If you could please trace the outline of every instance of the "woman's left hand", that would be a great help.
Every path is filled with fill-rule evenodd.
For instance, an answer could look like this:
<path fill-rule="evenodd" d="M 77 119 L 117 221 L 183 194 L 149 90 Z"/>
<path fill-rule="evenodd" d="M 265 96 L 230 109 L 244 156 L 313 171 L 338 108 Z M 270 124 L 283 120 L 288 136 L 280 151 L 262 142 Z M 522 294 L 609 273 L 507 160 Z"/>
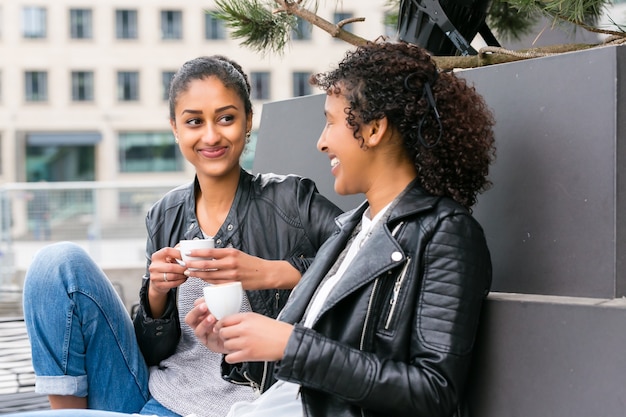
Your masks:
<path fill-rule="evenodd" d="M 252 290 L 284 287 L 279 283 L 273 282 L 273 278 L 286 268 L 292 269 L 281 274 L 282 276 L 295 275 L 299 279 L 299 272 L 285 261 L 269 261 L 245 253 L 237 249 L 231 248 L 219 248 L 215 249 L 205 249 L 195 251 L 195 256 L 202 256 L 210 259 L 188 261 L 185 266 L 191 269 L 185 270 L 185 275 L 199 278 L 210 284 L 218 284 L 235 281 L 240 281 L 244 289 Z M 289 283 L 286 288 L 292 288 L 297 282 L 297 278 L 294 283 Z"/>
<path fill-rule="evenodd" d="M 240 313 L 225 317 L 216 323 L 214 331 L 218 333 L 226 353 L 225 360 L 229 363 L 236 363 L 248 361 L 276 361 L 282 359 L 289 338 L 293 330 L 293 325 L 270 318 L 257 313 L 247 312 L 249 313 Z"/>

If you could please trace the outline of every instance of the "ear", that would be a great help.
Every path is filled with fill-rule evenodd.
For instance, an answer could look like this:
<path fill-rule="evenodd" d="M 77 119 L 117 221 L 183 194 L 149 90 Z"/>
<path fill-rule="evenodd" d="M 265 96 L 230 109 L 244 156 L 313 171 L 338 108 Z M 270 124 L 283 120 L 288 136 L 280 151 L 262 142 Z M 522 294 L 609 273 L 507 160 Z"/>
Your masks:
<path fill-rule="evenodd" d="M 374 120 L 366 126 L 366 131 L 369 136 L 366 141 L 366 145 L 369 147 L 374 147 L 380 144 L 382 140 L 386 137 L 389 130 L 389 123 L 387 117 L 382 117 L 384 118 Z"/>
<path fill-rule="evenodd" d="M 247 117 L 246 124 L 246 132 L 250 132 L 252 131 L 253 119 L 253 114 L 251 111 L 250 113 Z"/>
<path fill-rule="evenodd" d="M 171 129 L 177 143 L 178 143 L 178 138 L 176 126 L 175 120 L 171 119 L 170 118 L 170 123 Z"/>

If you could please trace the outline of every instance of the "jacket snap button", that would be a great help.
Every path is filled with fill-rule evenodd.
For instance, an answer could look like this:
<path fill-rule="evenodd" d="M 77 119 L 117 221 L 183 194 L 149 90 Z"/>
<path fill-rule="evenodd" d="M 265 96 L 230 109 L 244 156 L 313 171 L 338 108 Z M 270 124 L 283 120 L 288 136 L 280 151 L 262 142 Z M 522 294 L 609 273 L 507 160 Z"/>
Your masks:
<path fill-rule="evenodd" d="M 396 262 L 401 260 L 402 258 L 402 254 L 400 252 L 396 251 L 391 254 L 391 259 Z"/>
<path fill-rule="evenodd" d="M 231 224 L 230 223 L 227 227 L 227 230 L 230 231 L 233 229 L 233 225 Z"/>

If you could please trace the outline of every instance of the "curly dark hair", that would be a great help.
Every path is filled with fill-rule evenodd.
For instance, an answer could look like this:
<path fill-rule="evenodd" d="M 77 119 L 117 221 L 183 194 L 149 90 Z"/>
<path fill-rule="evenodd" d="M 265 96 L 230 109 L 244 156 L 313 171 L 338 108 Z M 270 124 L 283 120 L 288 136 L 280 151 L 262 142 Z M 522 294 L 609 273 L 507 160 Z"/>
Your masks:
<path fill-rule="evenodd" d="M 350 105 L 345 109 L 347 124 L 352 127 L 355 139 L 359 140 L 363 147 L 363 138 L 359 132 L 361 125 L 385 117 L 402 136 L 406 150 L 416 166 L 418 179 L 424 189 L 435 195 L 448 196 L 469 209 L 475 204 L 477 195 L 490 187 L 491 183 L 487 178 L 489 167 L 495 158 L 494 136 L 493 131 L 494 119 L 483 98 L 464 80 L 452 73 L 440 72 L 426 50 L 420 47 L 403 42 L 393 43 L 383 41 L 369 43 L 347 53 L 336 69 L 312 76 L 310 82 L 330 94 L 342 94 Z M 430 104 L 429 93 L 434 99 L 434 103 Z"/>

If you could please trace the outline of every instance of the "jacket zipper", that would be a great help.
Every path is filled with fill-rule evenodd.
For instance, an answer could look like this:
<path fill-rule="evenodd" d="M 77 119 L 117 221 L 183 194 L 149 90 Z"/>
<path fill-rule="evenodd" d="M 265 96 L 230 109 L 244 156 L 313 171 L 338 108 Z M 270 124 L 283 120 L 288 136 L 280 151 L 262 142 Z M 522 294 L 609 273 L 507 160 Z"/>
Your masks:
<path fill-rule="evenodd" d="M 376 293 L 379 281 L 379 278 L 376 278 L 372 291 L 369 298 L 368 305 L 363 327 L 362 332 L 359 348 L 361 350 L 363 350 L 367 327 L 369 321 L 369 317 L 372 309 L 373 300 Z"/>
<path fill-rule="evenodd" d="M 369 317 L 371 312 L 374 298 L 377 291 L 380 278 L 376 278 L 373 288 L 368 301 L 368 306 L 364 322 L 360 343 L 359 349 L 362 351 L 364 349 L 364 345 L 367 327 L 369 321 Z M 393 229 L 392 234 L 394 237 L 399 230 L 403 223 L 402 221 Z M 360 408 L 360 413 L 362 417 L 365 417 L 365 412 L 363 408 Z M 394 296 L 397 297 L 396 288 L 394 288 Z M 404 271 L 402 272 L 406 273 L 406 265 Z"/>
<path fill-rule="evenodd" d="M 396 306 L 399 294 L 402 287 L 402 284 L 406 275 L 409 266 L 412 258 L 407 258 L 406 263 L 401 273 L 395 283 L 394 286 L 392 299 L 390 301 L 391 306 L 387 320 L 385 326 L 385 330 L 388 330 L 395 311 Z"/>

